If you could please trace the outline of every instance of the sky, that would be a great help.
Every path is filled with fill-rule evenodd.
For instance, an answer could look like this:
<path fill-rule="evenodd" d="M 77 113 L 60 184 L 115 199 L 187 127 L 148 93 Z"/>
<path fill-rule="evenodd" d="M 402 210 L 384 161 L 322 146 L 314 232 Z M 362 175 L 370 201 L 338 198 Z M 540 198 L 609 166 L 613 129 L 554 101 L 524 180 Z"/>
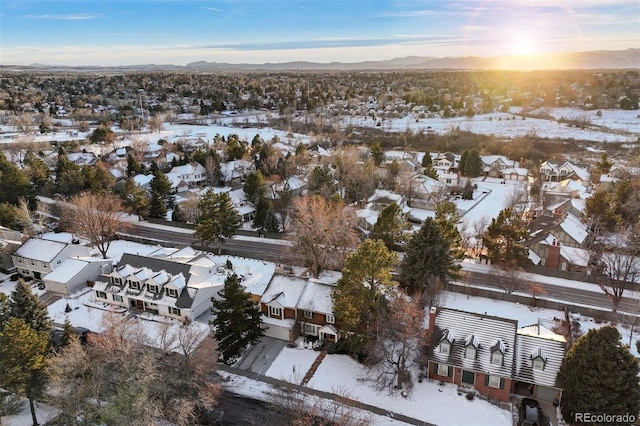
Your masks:
<path fill-rule="evenodd" d="M 0 65 L 56 64 L 61 65 L 102 65 L 168 64 L 183 65 L 197 61 L 240 63 L 274 63 L 294 61 L 331 62 L 353 62 L 390 59 L 409 56 L 447 57 L 478 56 L 490 57 L 505 54 L 525 55 L 554 52 L 640 48 L 640 2 L 636 0 L 391 0 L 112 0 L 0 0 Z"/>

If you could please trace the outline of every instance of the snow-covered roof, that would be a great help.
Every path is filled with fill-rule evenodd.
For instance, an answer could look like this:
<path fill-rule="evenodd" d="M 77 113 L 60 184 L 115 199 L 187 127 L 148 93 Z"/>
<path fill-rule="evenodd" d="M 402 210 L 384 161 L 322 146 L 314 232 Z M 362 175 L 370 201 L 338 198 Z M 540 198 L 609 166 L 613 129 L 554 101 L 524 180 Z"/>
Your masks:
<path fill-rule="evenodd" d="M 333 305 L 331 295 L 331 293 L 335 286 L 321 283 L 309 280 L 306 284 L 301 296 L 297 304 L 298 309 L 306 310 L 326 314 L 333 314 Z"/>
<path fill-rule="evenodd" d="M 561 256 L 565 258 L 570 264 L 578 266 L 586 267 L 590 256 L 589 252 L 586 249 L 564 246 L 560 246 L 560 252 Z"/>
<path fill-rule="evenodd" d="M 582 244 L 588 236 L 587 226 L 581 222 L 578 218 L 571 214 L 568 214 L 565 219 L 560 225 L 561 229 L 573 238 L 578 244 Z"/>
<path fill-rule="evenodd" d="M 17 249 L 14 254 L 15 255 L 28 259 L 44 262 L 50 262 L 54 259 L 66 248 L 68 244 L 44 239 L 30 239 Z"/>
<path fill-rule="evenodd" d="M 517 321 L 509 319 L 443 308 L 439 308 L 437 312 L 433 326 L 433 337 L 430 356 L 432 360 L 454 366 L 465 368 L 471 368 L 478 371 L 486 372 L 504 377 L 511 377 L 513 362 L 513 354 L 517 325 Z M 491 349 L 497 340 L 502 340 L 504 344 L 505 354 L 502 365 L 491 364 Z M 448 353 L 441 352 L 435 348 L 444 336 L 444 331 L 448 334 L 446 338 L 454 340 Z M 477 349 L 475 359 L 465 359 L 465 347 L 472 342 Z"/>
<path fill-rule="evenodd" d="M 62 283 L 66 283 L 80 272 L 89 265 L 89 262 L 82 260 L 71 258 L 65 260 L 55 269 L 44 277 L 43 280 L 48 281 Z"/>
<path fill-rule="evenodd" d="M 514 375 L 516 380 L 552 387 L 559 387 L 556 379 L 561 364 L 564 357 L 566 340 L 563 336 L 559 335 L 539 324 L 535 324 L 529 326 L 523 327 L 517 330 L 515 371 Z M 544 361 L 544 369 L 534 369 L 532 362 L 539 355 Z"/>
<path fill-rule="evenodd" d="M 285 275 L 275 274 L 263 294 L 260 301 L 267 304 L 275 300 L 284 307 L 294 309 L 298 303 L 307 283 L 307 279 Z"/>

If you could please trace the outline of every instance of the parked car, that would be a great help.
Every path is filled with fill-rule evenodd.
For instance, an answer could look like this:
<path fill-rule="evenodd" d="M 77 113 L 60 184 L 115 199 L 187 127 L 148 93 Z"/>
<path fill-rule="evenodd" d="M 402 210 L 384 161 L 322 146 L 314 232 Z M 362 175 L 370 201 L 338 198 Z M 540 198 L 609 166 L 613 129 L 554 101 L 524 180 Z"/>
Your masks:
<path fill-rule="evenodd" d="M 530 398 L 523 398 L 521 405 L 520 416 L 520 426 L 538 426 L 541 417 L 540 412 L 540 407 L 538 401 Z"/>

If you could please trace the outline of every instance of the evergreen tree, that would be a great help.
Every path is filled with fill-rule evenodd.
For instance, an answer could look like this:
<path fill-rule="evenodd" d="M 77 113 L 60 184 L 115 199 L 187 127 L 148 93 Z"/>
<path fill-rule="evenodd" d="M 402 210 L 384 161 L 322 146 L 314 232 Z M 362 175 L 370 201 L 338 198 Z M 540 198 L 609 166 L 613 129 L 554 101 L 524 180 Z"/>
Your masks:
<path fill-rule="evenodd" d="M 170 181 L 163 172 L 157 169 L 153 173 L 153 178 L 150 182 L 150 188 L 152 193 L 156 194 L 160 197 L 167 208 L 172 208 L 175 204 L 175 196 L 173 192 L 172 186 Z"/>
<path fill-rule="evenodd" d="M 38 331 L 32 328 L 20 318 L 10 317 L 0 331 L 0 387 L 28 398 L 30 405 L 33 425 L 38 425 L 34 402 L 43 396 L 47 381 L 46 368 L 48 364 L 48 358 L 50 337 L 48 331 Z"/>
<path fill-rule="evenodd" d="M 66 317 L 64 322 L 63 331 L 60 343 L 61 347 L 65 347 L 70 344 L 73 339 L 78 338 L 74 328 L 71 324 L 68 317 Z"/>
<path fill-rule="evenodd" d="M 217 194 L 210 189 L 201 199 L 198 204 L 198 208 L 200 215 L 196 227 L 196 235 L 207 248 L 213 240 L 217 240 L 218 246 L 218 254 L 221 254 L 221 245 L 225 238 L 231 238 L 242 225 L 242 220 L 234 206 L 228 193 Z"/>
<path fill-rule="evenodd" d="M 397 283 L 392 279 L 391 270 L 397 263 L 398 259 L 395 253 L 389 251 L 381 240 L 368 239 L 359 245 L 357 251 L 348 255 L 345 262 L 345 266 L 342 270 L 342 277 L 338 280 L 336 288 L 332 293 L 335 315 L 339 318 L 341 329 L 348 332 L 363 333 L 375 329 L 375 320 L 380 317 L 381 310 L 385 302 L 385 296 L 391 288 L 395 287 Z"/>
<path fill-rule="evenodd" d="M 458 172 L 463 176 L 467 176 L 465 166 L 466 168 L 466 165 L 467 159 L 469 155 L 469 151 L 465 149 L 461 155 L 458 165 Z"/>
<path fill-rule="evenodd" d="M 432 166 L 433 165 L 432 160 L 432 159 L 429 152 L 427 151 L 426 150 L 422 159 L 421 164 L 422 167 L 425 168 L 431 165 Z"/>
<path fill-rule="evenodd" d="M 423 173 L 424 175 L 436 180 L 439 178 L 437 170 L 432 166 L 434 165 L 427 165 L 424 169 Z"/>
<path fill-rule="evenodd" d="M 266 198 L 267 188 L 265 179 L 262 174 L 258 169 L 256 172 L 251 173 L 247 175 L 243 187 L 243 189 L 249 202 L 256 206 L 258 202 L 262 199 Z"/>
<path fill-rule="evenodd" d="M 460 260 L 464 259 L 464 253 L 460 247 L 462 238 L 458 229 L 457 224 L 460 219 L 456 205 L 448 200 L 437 203 L 436 208 L 434 221 L 440 231 L 441 235 L 447 240 L 453 257 Z"/>
<path fill-rule="evenodd" d="M 145 169 L 143 165 L 136 159 L 132 153 L 127 153 L 127 176 L 130 177 L 140 174 L 144 173 Z"/>
<path fill-rule="evenodd" d="M 419 230 L 407 244 L 405 256 L 400 267 L 400 280 L 406 288 L 409 294 L 425 291 L 436 278 L 444 282 L 455 276 L 458 268 L 452 256 L 448 240 L 442 235 L 438 226 L 432 218 L 427 218 Z"/>
<path fill-rule="evenodd" d="M 243 352 L 247 345 L 255 343 L 263 334 L 260 306 L 251 301 L 251 295 L 244 291 L 238 276 L 234 273 L 226 278 L 223 289 L 219 293 L 220 299 L 212 299 L 214 318 L 213 323 L 215 327 L 214 335 L 218 343 L 218 351 L 223 362 L 231 365 Z"/>
<path fill-rule="evenodd" d="M 462 199 L 467 200 L 471 200 L 473 199 L 473 195 L 474 189 L 469 179 L 467 179 L 467 181 L 463 189 L 462 195 Z"/>
<path fill-rule="evenodd" d="M 26 166 L 26 173 L 32 183 L 36 188 L 40 188 L 44 186 L 49 180 L 51 173 L 49 166 L 40 158 L 36 156 L 33 152 L 29 151 L 25 156 L 24 162 Z"/>
<path fill-rule="evenodd" d="M 35 207 L 35 192 L 25 172 L 21 170 L 15 165 L 7 160 L 4 154 L 0 153 L 0 202 L 6 202 L 13 205 L 17 205 L 20 198 L 25 197 L 31 209 Z"/>
<path fill-rule="evenodd" d="M 465 176 L 472 177 L 476 177 L 481 175 L 483 167 L 483 163 L 481 159 L 477 150 L 471 150 L 465 160 L 464 168 Z"/>
<path fill-rule="evenodd" d="M 380 214 L 376 223 L 374 226 L 369 238 L 382 240 L 389 250 L 399 250 L 403 246 L 407 239 L 407 232 L 411 229 L 411 225 L 404 214 L 396 203 L 391 203 L 384 208 Z"/>
<path fill-rule="evenodd" d="M 574 422 L 574 413 L 605 413 L 612 415 L 629 413 L 636 414 L 640 411 L 640 384 L 639 380 L 640 366 L 639 361 L 632 355 L 627 347 L 621 344 L 621 336 L 615 326 L 608 326 L 598 329 L 593 329 L 579 339 L 568 352 L 563 361 L 558 374 L 558 380 L 564 389 L 563 393 L 561 410 L 564 417 L 568 422 Z"/>
<path fill-rule="evenodd" d="M 157 193 L 153 192 L 149 203 L 148 214 L 149 218 L 166 219 L 167 213 L 167 209 L 163 201 L 161 196 Z"/>
<path fill-rule="evenodd" d="M 84 184 L 84 188 L 90 192 L 96 194 L 100 192 L 111 190 L 115 182 L 114 176 L 107 170 L 99 165 L 98 166 L 88 167 L 82 167 L 82 173 Z"/>
<path fill-rule="evenodd" d="M 370 147 L 370 152 L 372 156 L 373 160 L 375 166 L 380 166 L 382 162 L 384 159 L 384 153 L 380 144 L 378 141 L 374 141 Z"/>
<path fill-rule="evenodd" d="M 57 192 L 67 195 L 72 195 L 80 191 L 84 188 L 84 179 L 81 168 L 76 164 L 68 160 L 64 150 L 61 146 L 58 155 L 58 160 L 56 165 L 55 178 Z"/>
<path fill-rule="evenodd" d="M 49 333 L 51 328 L 51 320 L 49 319 L 47 307 L 31 290 L 30 286 L 21 279 L 19 279 L 14 292 L 10 296 L 8 304 L 9 308 L 10 316 L 21 319 L 30 327 L 36 331 L 41 331 Z"/>
<path fill-rule="evenodd" d="M 125 183 L 125 185 L 120 195 L 122 200 L 122 204 L 130 213 L 135 214 L 141 219 L 146 218 L 149 212 L 150 203 L 145 190 L 141 186 L 137 184 L 133 178 L 128 178 Z"/>
<path fill-rule="evenodd" d="M 493 262 L 512 266 L 526 264 L 528 257 L 528 253 L 527 248 L 521 243 L 527 234 L 527 228 L 521 216 L 512 207 L 501 210 L 497 218 L 493 218 L 483 237 L 483 241 Z"/>

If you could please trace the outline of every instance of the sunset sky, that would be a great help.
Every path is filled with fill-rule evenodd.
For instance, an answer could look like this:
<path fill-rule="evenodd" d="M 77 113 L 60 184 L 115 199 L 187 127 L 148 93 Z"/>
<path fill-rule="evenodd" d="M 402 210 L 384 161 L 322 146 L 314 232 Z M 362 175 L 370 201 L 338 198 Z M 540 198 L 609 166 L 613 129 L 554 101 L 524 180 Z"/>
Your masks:
<path fill-rule="evenodd" d="M 332 62 L 354 62 L 412 56 L 454 57 L 596 50 L 617 50 L 640 47 L 640 2 L 636 0 L 465 0 L 420 1 L 338 0 L 206 0 L 93 0 L 36 0 L 24 1 L 0 0 L 0 64 L 126 65 L 139 64 L 171 64 L 182 65 L 199 60 L 235 63 L 258 63 L 297 61 Z"/>

